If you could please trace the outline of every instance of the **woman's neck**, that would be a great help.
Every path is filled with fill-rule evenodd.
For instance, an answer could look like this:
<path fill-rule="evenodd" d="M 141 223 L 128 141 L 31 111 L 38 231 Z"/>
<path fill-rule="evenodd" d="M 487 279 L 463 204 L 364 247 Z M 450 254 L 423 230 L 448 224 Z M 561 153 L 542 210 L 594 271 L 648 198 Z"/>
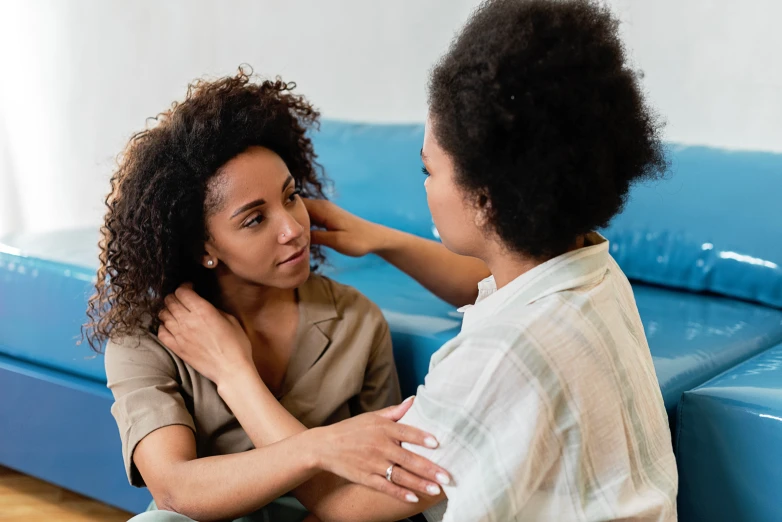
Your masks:
<path fill-rule="evenodd" d="M 219 306 L 226 312 L 236 317 L 247 332 L 249 329 L 264 330 L 270 322 L 274 322 L 274 317 L 288 307 L 284 305 L 295 305 L 297 301 L 296 289 L 286 289 L 250 284 L 245 282 L 227 281 L 223 280 L 218 282 L 219 290 Z"/>
<path fill-rule="evenodd" d="M 528 255 L 511 251 L 501 244 L 497 242 L 493 242 L 486 250 L 488 253 L 483 261 L 485 262 L 494 278 L 497 289 L 500 289 L 528 271 L 556 256 L 536 258 Z M 585 247 L 585 236 L 579 236 L 577 240 L 562 254 Z"/>

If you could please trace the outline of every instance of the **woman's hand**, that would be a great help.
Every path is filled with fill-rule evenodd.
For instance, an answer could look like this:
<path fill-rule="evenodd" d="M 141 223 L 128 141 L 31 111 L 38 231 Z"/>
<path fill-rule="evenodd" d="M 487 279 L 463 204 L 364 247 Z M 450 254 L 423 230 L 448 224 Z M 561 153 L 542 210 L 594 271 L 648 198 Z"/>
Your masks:
<path fill-rule="evenodd" d="M 218 386 L 235 373 L 254 366 L 250 341 L 236 318 L 217 309 L 210 303 L 198 295 L 189 284 L 184 284 L 165 298 L 166 308 L 158 315 L 162 323 L 158 332 L 158 338 L 171 350 L 193 368 Z"/>
<path fill-rule="evenodd" d="M 312 230 L 311 239 L 313 244 L 320 244 L 333 249 L 342 254 L 354 257 L 358 257 L 375 252 L 382 247 L 385 228 L 356 216 L 328 201 L 323 200 L 303 199 L 310 216 L 312 224 L 327 229 L 325 230 Z"/>
<path fill-rule="evenodd" d="M 406 502 L 418 502 L 417 492 L 431 496 L 441 495 L 440 484 L 448 484 L 450 480 L 448 473 L 425 458 L 401 447 L 402 442 L 435 449 L 439 444 L 433 436 L 416 428 L 395 422 L 402 418 L 413 402 L 412 396 L 401 404 L 376 412 L 366 413 L 329 426 L 310 430 L 313 437 L 313 446 L 316 452 L 317 467 L 354 483 L 363 485 Z M 393 464 L 391 482 L 386 477 L 386 470 Z"/>

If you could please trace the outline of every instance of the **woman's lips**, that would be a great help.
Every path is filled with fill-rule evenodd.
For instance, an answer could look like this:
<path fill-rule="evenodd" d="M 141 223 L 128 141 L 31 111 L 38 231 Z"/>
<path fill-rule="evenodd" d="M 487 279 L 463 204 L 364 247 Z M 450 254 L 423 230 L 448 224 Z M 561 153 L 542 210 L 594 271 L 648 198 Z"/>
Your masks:
<path fill-rule="evenodd" d="M 281 266 L 286 265 L 291 265 L 303 260 L 308 247 L 306 246 L 301 248 L 301 249 L 291 256 L 278 264 Z"/>

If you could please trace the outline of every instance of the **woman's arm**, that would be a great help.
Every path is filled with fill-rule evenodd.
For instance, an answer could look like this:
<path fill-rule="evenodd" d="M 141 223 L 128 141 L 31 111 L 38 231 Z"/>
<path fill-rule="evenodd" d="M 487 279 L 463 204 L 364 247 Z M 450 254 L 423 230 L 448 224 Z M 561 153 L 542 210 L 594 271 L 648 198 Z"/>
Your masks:
<path fill-rule="evenodd" d="M 393 434 L 386 435 L 387 425 L 379 414 L 366 414 L 326 427 L 308 430 L 283 407 L 268 390 L 255 370 L 248 365 L 244 370 L 232 374 L 230 379 L 224 379 L 218 385 L 218 391 L 248 433 L 253 433 L 253 444 L 277 444 L 289 437 L 299 437 L 301 442 L 315 448 L 315 467 L 328 472 L 313 476 L 292 491 L 295 497 L 322 521 L 361 522 L 398 520 L 421 512 L 446 499 L 436 480 L 448 484 L 449 477 L 445 470 L 418 456 L 399 447 L 399 451 L 390 458 L 379 449 L 373 439 L 390 436 L 390 440 L 414 439 L 416 445 L 432 447 L 437 444 L 434 439 L 427 445 L 423 433 L 412 427 L 395 423 Z M 409 400 L 399 408 L 390 408 L 381 413 L 394 421 L 401 418 L 413 402 Z M 390 482 L 380 475 L 392 463 L 398 464 L 394 471 L 394 483 Z M 411 490 L 425 493 L 416 496 Z M 432 477 L 428 481 L 420 477 Z"/>
<path fill-rule="evenodd" d="M 193 519 L 202 521 L 232 519 L 254 511 L 289 491 L 318 472 L 315 456 L 308 449 L 313 447 L 301 437 L 292 437 L 273 445 L 237 454 L 202 458 L 197 458 L 193 433 L 188 426 L 172 425 L 153 431 L 138 444 L 132 457 L 159 509 L 178 512 Z"/>
<path fill-rule="evenodd" d="M 181 512 L 197 520 L 231 519 L 257 509 L 321 470 L 314 467 L 318 459 L 312 454 L 313 445 L 297 436 L 262 449 L 234 455 L 197 458 L 195 437 L 196 423 L 187 408 L 181 391 L 182 375 L 175 357 L 151 336 L 141 333 L 110 340 L 107 345 L 104 359 L 108 385 L 115 399 L 111 411 L 117 422 L 128 479 L 134 485 L 148 487 L 160 507 Z"/>
<path fill-rule="evenodd" d="M 443 495 L 436 481 L 448 484 L 448 474 L 439 467 L 400 447 L 398 441 L 409 440 L 420 446 L 437 447 L 435 439 L 413 427 L 397 424 L 388 419 L 400 419 L 411 403 L 384 411 L 381 415 L 370 412 L 328 427 L 308 430 L 284 409 L 263 383 L 246 351 L 246 338 L 236 320 L 222 314 L 187 287 L 182 287 L 174 295 L 166 298 L 167 310 L 160 315 L 164 323 L 159 333 L 161 340 L 189 364 L 217 384 L 219 392 L 257 447 L 274 444 L 288 437 L 295 437 L 314 448 L 316 468 L 330 472 L 319 474 L 294 490 L 294 495 L 309 509 L 323 520 L 395 520 L 417 513 L 443 500 Z M 383 477 L 386 468 L 392 463 L 400 465 L 394 470 L 394 484 Z M 409 498 L 411 492 L 396 484 L 431 493 Z"/>
<path fill-rule="evenodd" d="M 327 230 L 312 230 L 312 243 L 322 244 L 348 256 L 358 257 L 371 253 L 378 255 L 412 277 L 430 291 L 445 301 L 455 306 L 461 306 L 474 303 L 478 292 L 477 283 L 490 275 L 488 268 L 481 260 L 453 253 L 440 243 L 367 221 L 352 214 L 327 201 L 321 200 L 304 200 L 313 223 Z"/>

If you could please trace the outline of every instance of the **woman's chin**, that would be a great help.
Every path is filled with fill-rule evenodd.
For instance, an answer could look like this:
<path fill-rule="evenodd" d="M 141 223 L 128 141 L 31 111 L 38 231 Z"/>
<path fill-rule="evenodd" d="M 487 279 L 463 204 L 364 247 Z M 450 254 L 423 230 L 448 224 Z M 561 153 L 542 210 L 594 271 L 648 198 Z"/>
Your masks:
<path fill-rule="evenodd" d="M 311 270 L 309 262 L 301 263 L 301 267 L 294 271 L 284 274 L 279 281 L 279 287 L 288 288 L 296 288 L 302 285 L 308 279 L 311 274 Z"/>

